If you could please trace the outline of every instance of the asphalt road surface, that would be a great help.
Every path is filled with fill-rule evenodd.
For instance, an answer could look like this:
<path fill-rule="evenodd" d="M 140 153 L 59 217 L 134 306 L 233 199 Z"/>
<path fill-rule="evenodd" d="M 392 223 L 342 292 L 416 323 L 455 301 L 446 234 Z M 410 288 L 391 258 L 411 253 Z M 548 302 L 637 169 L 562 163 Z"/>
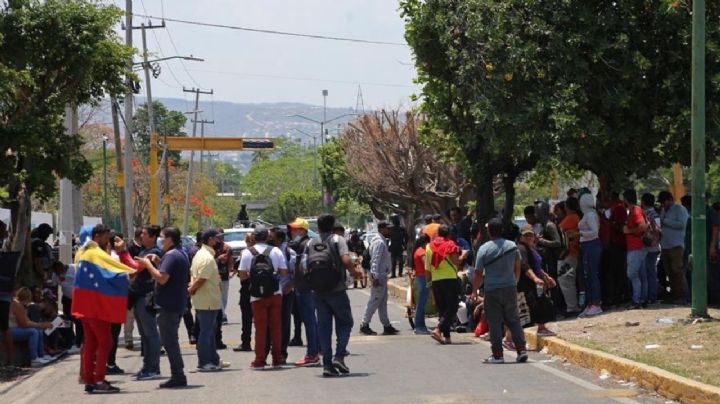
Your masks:
<path fill-rule="evenodd" d="M 229 350 L 220 351 L 221 358 L 231 363 L 231 367 L 218 373 L 196 373 L 197 358 L 194 347 L 187 343 L 183 324 L 180 333 L 189 388 L 174 390 L 161 390 L 156 388 L 162 380 L 135 381 L 129 376 L 141 367 L 140 353 L 119 348 L 118 363 L 128 374 L 107 377 L 123 391 L 114 396 L 86 395 L 78 381 L 79 356 L 72 356 L 45 368 L 0 396 L 3 403 L 198 403 L 209 404 L 232 403 L 431 403 L 509 402 L 546 403 L 665 403 L 665 400 L 625 382 L 611 379 L 602 380 L 595 374 L 538 353 L 531 353 L 529 364 L 514 364 L 514 353 L 507 353 L 505 365 L 486 365 L 481 362 L 490 354 L 489 344 L 467 335 L 453 335 L 453 345 L 440 346 L 429 337 L 412 335 L 400 304 L 391 302 L 389 306 L 390 317 L 395 327 L 402 331 L 398 336 L 362 336 L 357 332 L 368 294 L 367 290 L 350 290 L 355 325 L 348 349 L 352 355 L 345 359 L 352 372 L 348 376 L 330 379 L 322 378 L 322 367 L 298 368 L 290 366 L 277 370 L 252 371 L 248 368 L 254 354 Z M 228 313 L 231 323 L 223 328 L 225 343 L 230 347 L 238 345 L 240 333 L 238 298 L 238 281 L 233 279 Z M 289 363 L 294 362 L 304 356 L 304 348 L 290 347 Z M 162 374 L 167 377 L 170 373 L 167 359 L 164 355 L 161 359 Z M 377 315 L 371 325 L 376 331 L 382 331 Z"/>

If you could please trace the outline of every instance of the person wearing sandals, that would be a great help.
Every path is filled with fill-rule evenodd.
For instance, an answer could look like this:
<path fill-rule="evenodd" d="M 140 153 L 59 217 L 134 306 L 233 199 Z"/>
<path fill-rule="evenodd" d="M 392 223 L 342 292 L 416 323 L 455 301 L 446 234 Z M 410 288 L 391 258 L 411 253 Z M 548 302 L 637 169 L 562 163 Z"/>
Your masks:
<path fill-rule="evenodd" d="M 526 224 L 521 228 L 518 246 L 521 258 L 521 273 L 517 288 L 524 293 L 530 312 L 531 322 L 538 325 L 537 336 L 555 336 L 555 333 L 550 330 L 546 327 L 546 323 L 554 321 L 555 319 L 553 304 L 546 295 L 547 290 L 554 288 L 556 285 L 555 281 L 543 270 L 543 260 L 536 246 L 537 242 L 537 237 L 531 224 Z"/>
<path fill-rule="evenodd" d="M 431 337 L 441 344 L 451 344 L 450 329 L 457 316 L 460 290 L 460 284 L 457 277 L 457 269 L 468 253 L 461 255 L 461 250 L 455 242 L 449 239 L 450 233 L 449 226 L 442 225 L 438 228 L 437 237 L 426 247 L 426 276 L 432 283 L 432 288 L 439 315 L 438 327 L 430 333 Z"/>
<path fill-rule="evenodd" d="M 504 363 L 502 339 L 503 339 L 503 324 L 510 329 L 517 354 L 516 362 L 526 362 L 528 358 L 525 340 L 518 313 L 516 285 L 520 275 L 521 265 L 521 260 L 515 243 L 502 238 L 503 225 L 500 219 L 495 218 L 490 220 L 486 226 L 490 239 L 479 248 L 476 257 L 476 268 L 473 279 L 473 291 L 471 297 L 477 297 L 477 291 L 483 284 L 485 293 L 484 308 L 490 331 L 492 355 L 483 362 L 493 364 Z"/>

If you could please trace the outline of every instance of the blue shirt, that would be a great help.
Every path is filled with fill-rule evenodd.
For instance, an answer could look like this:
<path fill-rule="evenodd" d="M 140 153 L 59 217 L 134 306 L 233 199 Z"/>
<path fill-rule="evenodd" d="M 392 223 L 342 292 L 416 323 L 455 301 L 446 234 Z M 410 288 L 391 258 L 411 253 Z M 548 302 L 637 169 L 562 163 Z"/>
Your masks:
<path fill-rule="evenodd" d="M 155 304 L 165 311 L 182 313 L 186 309 L 188 293 L 187 294 L 189 271 L 190 265 L 188 257 L 180 245 L 165 254 L 162 259 L 158 271 L 169 275 L 168 281 L 163 285 L 157 283 L 155 287 Z"/>
<path fill-rule="evenodd" d="M 669 249 L 681 246 L 685 247 L 685 241 L 686 229 L 689 215 L 684 206 L 677 204 L 673 204 L 670 208 L 662 211 L 661 216 L 662 235 L 661 242 L 662 249 Z"/>
<path fill-rule="evenodd" d="M 484 274 L 484 288 L 485 292 L 503 288 L 516 287 L 515 268 L 515 263 L 520 260 L 520 255 L 514 242 L 499 238 L 485 243 L 478 249 L 476 263 L 476 270 L 483 270 Z"/>

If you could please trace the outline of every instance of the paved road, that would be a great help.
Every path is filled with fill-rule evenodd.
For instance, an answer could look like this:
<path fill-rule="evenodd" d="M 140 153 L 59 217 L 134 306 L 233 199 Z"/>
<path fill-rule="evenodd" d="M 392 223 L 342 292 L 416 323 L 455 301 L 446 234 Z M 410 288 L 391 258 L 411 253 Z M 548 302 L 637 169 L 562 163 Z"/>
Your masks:
<path fill-rule="evenodd" d="M 396 327 L 402 330 L 401 335 L 368 337 L 357 334 L 359 319 L 369 295 L 365 290 L 351 290 L 350 295 L 356 322 L 349 348 L 352 355 L 345 360 L 353 373 L 347 377 L 328 379 L 321 378 L 322 368 L 289 368 L 278 370 L 252 371 L 247 368 L 254 354 L 222 351 L 221 358 L 232 363 L 232 367 L 220 373 L 198 373 L 194 371 L 197 361 L 194 349 L 184 341 L 183 351 L 189 385 L 187 389 L 169 391 L 156 389 L 159 381 L 133 381 L 129 375 L 108 377 L 124 391 L 110 399 L 112 403 L 277 403 L 317 402 L 336 403 L 456 403 L 486 401 L 509 402 L 602 403 L 665 402 L 646 394 L 640 395 L 615 381 L 600 382 L 597 376 L 588 371 L 551 362 L 542 354 L 532 354 L 529 364 L 483 365 L 481 360 L 489 355 L 489 343 L 454 335 L 454 346 L 439 346 L 426 336 L 416 336 L 410 331 L 401 306 L 395 303 L 390 304 L 390 315 Z M 43 402 L 66 403 L 104 403 L 108 396 L 86 396 L 77 381 L 79 357 L 73 356 L 57 364 L 44 368 L 31 378 L 16 386 L 0 397 L 4 403 L 36 403 Z M 121 349 L 118 353 L 118 364 L 129 373 L 140 368 L 140 353 Z M 236 322 L 224 327 L 225 341 L 231 347 L 239 342 L 240 325 Z M 304 353 L 304 348 L 290 348 L 290 362 L 299 359 Z M 240 318 L 238 305 L 231 305 L 229 312 L 231 321 Z M 170 375 L 167 360 L 164 356 L 161 360 L 163 375 Z M 379 320 L 374 318 L 373 329 L 380 330 Z M 231 295 L 231 302 L 237 302 L 237 289 Z M 506 358 L 515 359 L 511 352 Z"/>

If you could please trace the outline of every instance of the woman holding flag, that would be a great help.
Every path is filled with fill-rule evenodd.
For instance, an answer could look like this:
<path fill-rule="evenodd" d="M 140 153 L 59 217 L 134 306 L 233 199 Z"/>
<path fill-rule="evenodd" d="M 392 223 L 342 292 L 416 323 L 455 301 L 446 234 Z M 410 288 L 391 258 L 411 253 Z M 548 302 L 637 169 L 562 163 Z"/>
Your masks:
<path fill-rule="evenodd" d="M 77 253 L 75 261 L 77 269 L 72 300 L 72 315 L 81 320 L 85 332 L 82 350 L 82 374 L 85 385 L 85 391 L 90 394 L 119 392 L 118 388 L 109 384 L 105 379 L 108 356 L 112 347 L 111 323 L 125 323 L 128 289 L 128 275 L 134 272 L 133 269 L 115 260 L 106 252 L 110 241 L 110 231 L 105 225 L 99 224 L 92 228 L 91 239 L 84 244 Z"/>

